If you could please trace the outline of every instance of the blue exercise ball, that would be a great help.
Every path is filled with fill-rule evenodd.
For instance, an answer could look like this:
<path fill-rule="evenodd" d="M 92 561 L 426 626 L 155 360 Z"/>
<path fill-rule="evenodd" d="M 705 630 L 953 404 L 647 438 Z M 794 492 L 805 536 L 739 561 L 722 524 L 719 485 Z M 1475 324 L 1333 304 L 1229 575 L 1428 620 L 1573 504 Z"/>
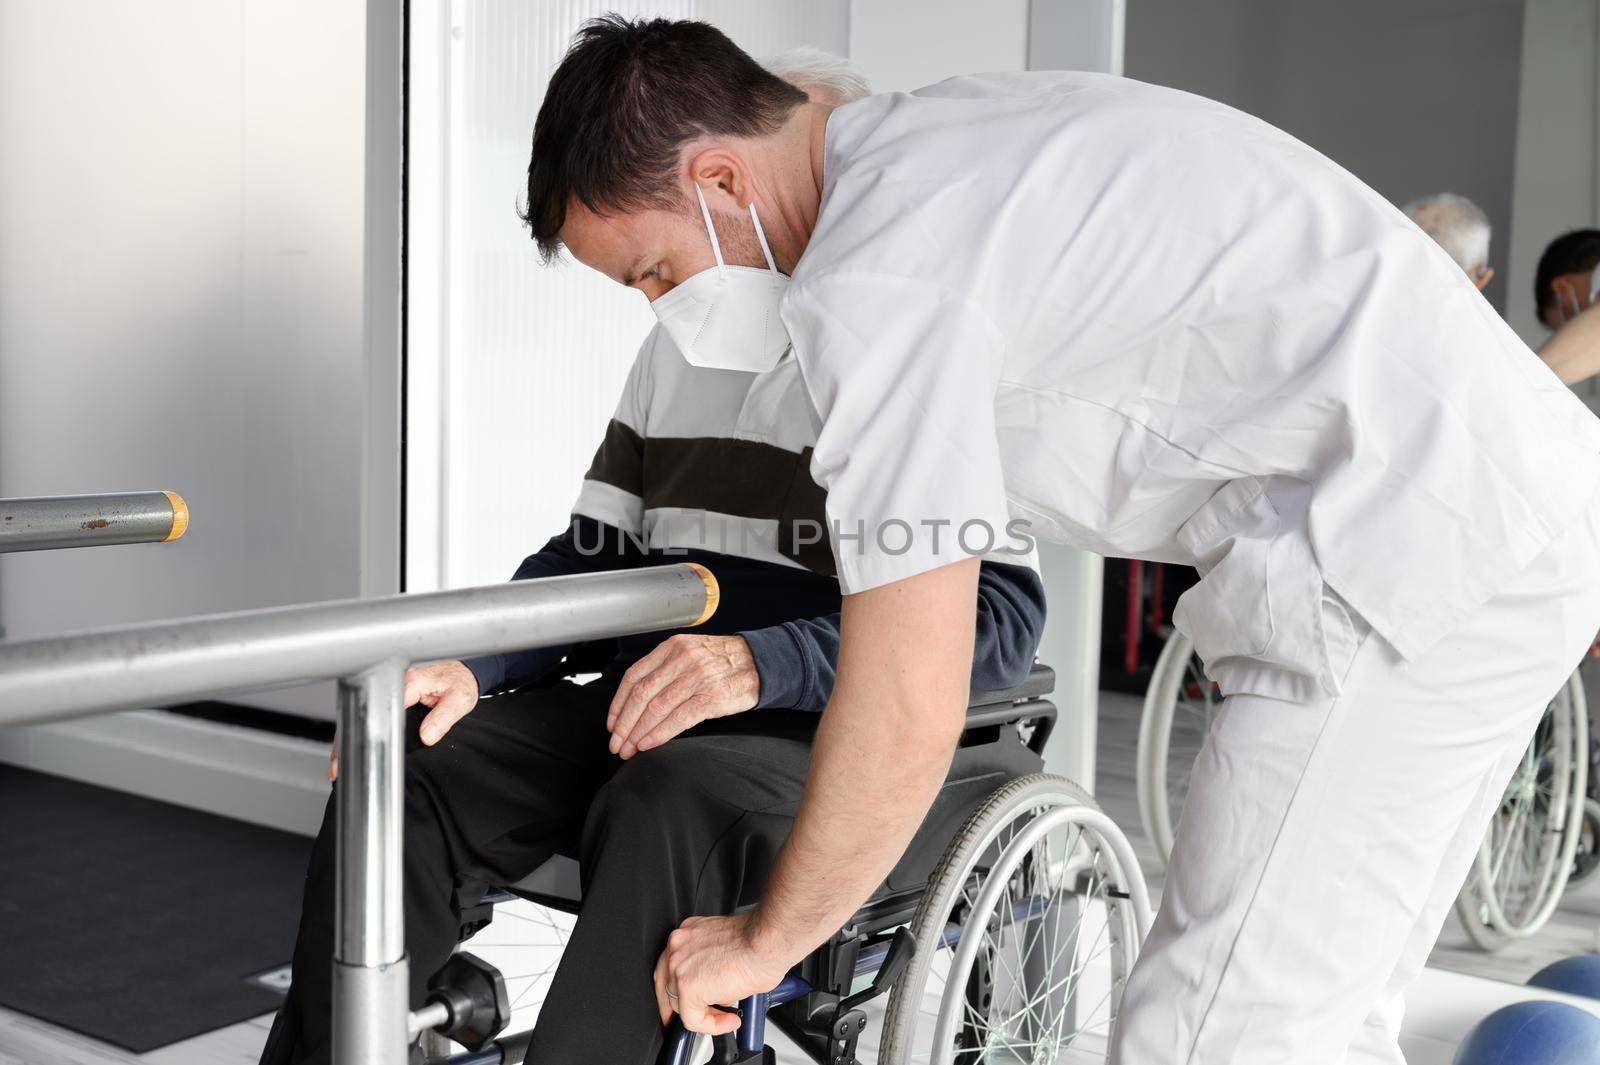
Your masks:
<path fill-rule="evenodd" d="M 1570 994 L 1600 999 L 1600 955 L 1589 954 L 1571 957 L 1555 962 L 1541 970 L 1527 981 L 1528 985 Z"/>
<path fill-rule="evenodd" d="M 1457 1050 L 1453 1065 L 1593 1065 L 1600 1060 L 1600 1018 L 1572 1005 L 1548 1001 L 1525 1001 L 1506 1006 L 1489 1014 L 1475 1026 Z"/>

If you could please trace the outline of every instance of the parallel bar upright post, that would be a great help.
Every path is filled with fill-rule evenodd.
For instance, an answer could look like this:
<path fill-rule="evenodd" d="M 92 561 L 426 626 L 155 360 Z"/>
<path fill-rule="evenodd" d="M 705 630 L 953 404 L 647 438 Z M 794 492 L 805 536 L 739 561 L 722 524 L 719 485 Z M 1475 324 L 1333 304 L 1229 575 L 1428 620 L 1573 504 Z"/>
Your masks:
<path fill-rule="evenodd" d="M 404 769 L 404 661 L 395 658 L 339 683 L 339 774 L 336 819 L 336 882 L 333 1039 L 333 1059 L 341 1065 L 400 1065 L 407 1059 L 408 969 L 404 946 L 402 848 Z"/>

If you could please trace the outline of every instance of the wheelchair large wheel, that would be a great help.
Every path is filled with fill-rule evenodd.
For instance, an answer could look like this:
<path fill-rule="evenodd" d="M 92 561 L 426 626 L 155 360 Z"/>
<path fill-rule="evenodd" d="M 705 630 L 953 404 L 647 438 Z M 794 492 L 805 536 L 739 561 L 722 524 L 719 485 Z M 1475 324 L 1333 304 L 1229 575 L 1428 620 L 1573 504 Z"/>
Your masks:
<path fill-rule="evenodd" d="M 1550 703 L 1507 788 L 1479 850 L 1472 873 L 1457 900 L 1457 912 L 1469 937 L 1480 949 L 1492 951 L 1540 929 L 1554 912 L 1571 874 L 1584 819 L 1589 751 L 1587 707 L 1579 676 L 1575 673 Z"/>
<path fill-rule="evenodd" d="M 948 848 L 911 923 L 918 949 L 888 1002 L 880 1061 L 885 1065 L 962 1065 L 1006 1062 L 1105 1063 L 1124 984 L 1150 922 L 1150 907 L 1144 880 L 1129 842 L 1082 788 L 1063 778 L 1041 774 L 1019 778 L 998 789 L 972 816 Z"/>
<path fill-rule="evenodd" d="M 1141 823 L 1163 865 L 1171 852 L 1178 820 L 1184 804 L 1194 763 L 1222 706 L 1222 696 L 1209 680 L 1189 638 L 1175 630 L 1165 644 L 1151 675 L 1141 717 L 1136 764 L 1136 787 Z"/>

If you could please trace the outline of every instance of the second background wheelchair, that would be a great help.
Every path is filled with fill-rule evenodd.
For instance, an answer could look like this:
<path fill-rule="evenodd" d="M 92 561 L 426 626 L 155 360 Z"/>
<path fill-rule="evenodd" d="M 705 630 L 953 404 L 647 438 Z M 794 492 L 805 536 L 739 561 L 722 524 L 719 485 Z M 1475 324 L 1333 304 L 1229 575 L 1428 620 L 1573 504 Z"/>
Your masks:
<path fill-rule="evenodd" d="M 1594 748 L 1587 705 L 1579 672 L 1575 672 L 1549 705 L 1509 784 L 1484 839 L 1472 872 L 1456 902 L 1457 914 L 1470 940 L 1483 951 L 1494 951 L 1538 931 L 1552 916 L 1573 875 L 1584 879 L 1600 867 L 1600 805 L 1595 801 Z M 1188 636 L 1172 630 L 1154 667 L 1143 705 L 1136 758 L 1136 786 L 1141 823 L 1162 861 L 1170 853 L 1194 762 L 1222 706 L 1222 696 L 1208 678 Z"/>

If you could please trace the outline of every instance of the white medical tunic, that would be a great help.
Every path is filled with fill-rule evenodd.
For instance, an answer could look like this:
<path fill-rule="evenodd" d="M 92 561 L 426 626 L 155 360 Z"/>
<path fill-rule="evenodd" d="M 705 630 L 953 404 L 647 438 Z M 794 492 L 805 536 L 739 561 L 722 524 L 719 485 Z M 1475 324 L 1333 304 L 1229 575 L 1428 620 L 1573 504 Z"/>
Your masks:
<path fill-rule="evenodd" d="M 1020 518 L 1032 534 L 1107 554 L 1196 565 L 1204 575 L 1176 615 L 1224 689 L 1302 698 L 1339 687 L 1323 630 L 1329 589 L 1407 659 L 1420 655 L 1534 559 L 1600 487 L 1600 424 L 1496 315 L 1449 257 L 1393 207 L 1330 160 L 1262 121 L 1200 97 L 1099 74 L 1029 73 L 956 78 L 910 94 L 878 95 L 834 111 L 827 126 L 820 217 L 781 308 L 822 426 L 812 472 L 827 493 L 839 573 L 846 592 L 859 592 L 950 563 Z"/>

